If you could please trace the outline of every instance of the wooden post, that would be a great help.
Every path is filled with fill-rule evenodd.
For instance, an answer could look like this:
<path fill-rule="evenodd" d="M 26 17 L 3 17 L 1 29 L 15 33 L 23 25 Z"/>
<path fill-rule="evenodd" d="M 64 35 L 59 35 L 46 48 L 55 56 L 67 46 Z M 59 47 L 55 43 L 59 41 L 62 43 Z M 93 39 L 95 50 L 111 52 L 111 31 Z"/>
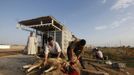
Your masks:
<path fill-rule="evenodd" d="M 39 22 L 42 24 L 40 25 L 43 25 L 43 21 Z"/>
<path fill-rule="evenodd" d="M 56 41 L 56 29 L 54 29 L 53 34 L 54 34 L 53 39 L 54 37 L 54 41 Z M 52 22 L 52 26 L 54 26 L 54 20 L 50 21 Z"/>
<path fill-rule="evenodd" d="M 56 30 L 54 30 L 54 39 L 56 42 Z"/>

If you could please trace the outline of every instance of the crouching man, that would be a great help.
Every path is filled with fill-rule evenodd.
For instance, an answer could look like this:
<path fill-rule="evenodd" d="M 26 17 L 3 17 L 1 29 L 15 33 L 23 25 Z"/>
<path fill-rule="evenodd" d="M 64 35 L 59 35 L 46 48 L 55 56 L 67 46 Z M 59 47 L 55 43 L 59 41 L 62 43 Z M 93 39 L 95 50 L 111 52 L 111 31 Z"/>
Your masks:
<path fill-rule="evenodd" d="M 87 42 L 83 39 L 79 39 L 81 40 L 75 40 L 70 43 L 67 49 L 67 51 L 68 61 L 72 64 L 74 64 L 74 57 L 77 56 L 77 58 L 79 61 L 83 69 L 85 69 L 85 67 L 83 63 L 82 56 L 81 56 L 83 52 L 83 49 L 86 43 Z M 74 56 L 74 54 L 75 54 L 75 55 Z"/>
<path fill-rule="evenodd" d="M 29 72 L 34 69 L 37 68 L 47 66 L 45 65 L 50 64 L 50 60 L 52 62 L 56 62 L 51 60 L 53 59 L 56 60 L 60 57 L 61 53 L 61 49 L 58 43 L 55 41 L 54 40 L 52 37 L 49 37 L 47 40 L 48 42 L 46 46 L 45 45 L 45 49 L 44 53 L 45 57 L 44 58 L 40 58 L 35 62 L 32 64 L 26 65 L 22 67 L 24 68 L 28 68 L 27 71 L 28 72 Z"/>
<path fill-rule="evenodd" d="M 45 60 L 44 64 L 46 64 L 48 59 L 51 58 L 59 58 L 61 55 L 61 49 L 58 43 L 59 42 L 54 41 L 53 37 L 50 37 L 46 40 L 48 41 L 46 46 L 45 49 L 46 47 L 45 52 Z"/>

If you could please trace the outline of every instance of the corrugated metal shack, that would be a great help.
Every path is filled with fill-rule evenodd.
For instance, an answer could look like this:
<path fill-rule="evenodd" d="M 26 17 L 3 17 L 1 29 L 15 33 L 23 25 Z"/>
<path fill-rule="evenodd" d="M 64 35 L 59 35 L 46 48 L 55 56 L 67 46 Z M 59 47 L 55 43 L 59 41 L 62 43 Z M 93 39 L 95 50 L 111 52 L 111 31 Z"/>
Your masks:
<path fill-rule="evenodd" d="M 56 41 L 58 42 L 61 47 L 63 51 L 63 52 L 67 52 L 66 51 L 69 41 L 71 41 L 73 37 L 72 38 L 72 33 L 62 24 L 53 17 L 51 16 L 42 16 L 44 17 L 40 17 L 33 19 L 25 20 L 18 22 L 17 28 L 18 27 L 22 29 L 28 31 L 35 31 L 36 33 L 37 34 L 41 36 L 41 43 L 42 49 L 43 47 L 46 42 L 46 37 L 51 36 L 53 36 Z"/>

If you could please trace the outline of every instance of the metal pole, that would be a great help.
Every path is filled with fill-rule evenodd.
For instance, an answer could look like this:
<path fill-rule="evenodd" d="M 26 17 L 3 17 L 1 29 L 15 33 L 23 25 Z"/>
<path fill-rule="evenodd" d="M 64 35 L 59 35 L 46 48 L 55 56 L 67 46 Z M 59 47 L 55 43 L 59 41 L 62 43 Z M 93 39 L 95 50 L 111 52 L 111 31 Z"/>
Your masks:
<path fill-rule="evenodd" d="M 56 30 L 54 30 L 54 39 L 56 42 Z"/>

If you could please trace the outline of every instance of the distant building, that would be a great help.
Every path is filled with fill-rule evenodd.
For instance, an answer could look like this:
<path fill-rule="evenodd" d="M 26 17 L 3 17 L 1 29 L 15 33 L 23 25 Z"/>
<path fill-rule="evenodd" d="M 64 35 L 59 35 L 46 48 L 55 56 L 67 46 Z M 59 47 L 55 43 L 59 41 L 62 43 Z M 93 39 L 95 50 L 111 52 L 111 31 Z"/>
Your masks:
<path fill-rule="evenodd" d="M 10 49 L 11 46 L 9 45 L 0 45 L 0 49 Z"/>

